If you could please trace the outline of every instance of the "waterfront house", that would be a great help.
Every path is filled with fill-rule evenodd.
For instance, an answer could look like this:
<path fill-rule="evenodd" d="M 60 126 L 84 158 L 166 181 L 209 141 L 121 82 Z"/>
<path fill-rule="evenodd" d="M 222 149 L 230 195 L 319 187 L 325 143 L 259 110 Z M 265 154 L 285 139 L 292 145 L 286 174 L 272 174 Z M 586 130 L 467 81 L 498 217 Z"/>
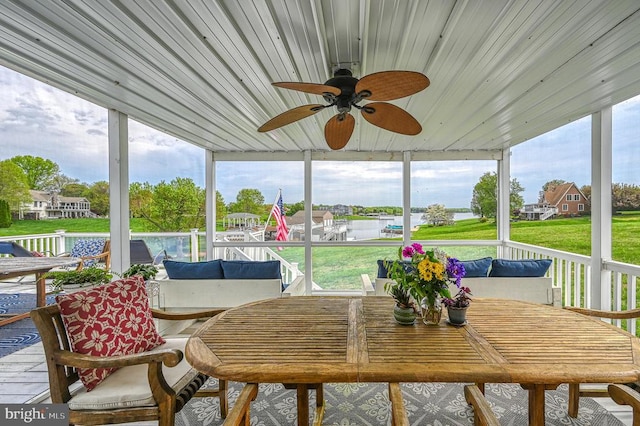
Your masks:
<path fill-rule="evenodd" d="M 532 204 L 525 204 L 520 213 L 521 218 L 529 220 L 544 220 L 556 217 L 572 217 L 590 214 L 590 204 L 589 200 L 581 190 L 577 187 L 575 183 L 571 182 L 553 186 L 542 192 L 538 203 Z"/>
<path fill-rule="evenodd" d="M 66 218 L 76 218 L 97 217 L 90 209 L 91 205 L 89 200 L 84 197 L 69 197 L 60 195 L 55 191 L 51 191 L 29 190 L 33 202 L 23 204 L 20 209 L 19 214 L 19 219 L 30 219 L 34 220 Z"/>

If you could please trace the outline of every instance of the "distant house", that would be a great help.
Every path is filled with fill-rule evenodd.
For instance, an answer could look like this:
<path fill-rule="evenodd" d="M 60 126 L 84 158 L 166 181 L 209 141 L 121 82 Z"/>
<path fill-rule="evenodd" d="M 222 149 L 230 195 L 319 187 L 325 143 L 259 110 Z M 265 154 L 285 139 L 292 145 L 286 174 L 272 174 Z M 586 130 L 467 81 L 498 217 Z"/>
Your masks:
<path fill-rule="evenodd" d="M 578 216 L 590 213 L 590 203 L 588 199 L 580 189 L 573 183 L 563 183 L 546 191 L 542 192 L 538 203 L 525 205 L 519 214 L 521 218 L 529 220 L 544 220 L 559 216 L 563 216 L 567 217 Z"/>
<path fill-rule="evenodd" d="M 97 217 L 90 210 L 90 203 L 85 197 L 67 197 L 58 195 L 58 193 L 46 191 L 30 190 L 32 200 L 32 204 L 23 204 L 19 213 L 19 218 L 36 220 L 45 219 Z"/>
<path fill-rule="evenodd" d="M 317 241 L 346 240 L 346 224 L 340 223 L 338 224 L 334 223 L 333 214 L 327 210 L 312 210 L 312 240 Z M 299 211 L 290 217 L 286 217 L 290 232 L 290 239 L 294 241 L 303 241 L 305 233 L 304 224 L 304 211 Z"/>

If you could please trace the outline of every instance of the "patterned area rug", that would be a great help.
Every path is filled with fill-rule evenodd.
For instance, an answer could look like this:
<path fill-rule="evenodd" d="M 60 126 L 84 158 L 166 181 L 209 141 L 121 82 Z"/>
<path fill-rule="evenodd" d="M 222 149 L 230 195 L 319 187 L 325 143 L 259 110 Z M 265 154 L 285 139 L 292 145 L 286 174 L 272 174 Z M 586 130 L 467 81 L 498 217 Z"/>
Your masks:
<path fill-rule="evenodd" d="M 8 355 L 30 345 L 40 341 L 40 337 L 31 319 L 27 318 L 0 327 L 0 357 Z M 0 314 L 10 314 L 27 312 L 36 306 L 36 294 L 21 294 L 0 294 Z M 54 296 L 47 296 L 47 303 L 54 303 Z"/>
<path fill-rule="evenodd" d="M 390 405 L 387 384 L 324 384 L 324 391 L 326 406 L 323 425 L 336 426 L 377 426 L 390 424 Z M 403 395 L 411 426 L 446 426 L 473 425 L 473 412 L 464 399 L 462 384 L 424 383 L 402 383 Z M 567 415 L 567 386 L 561 386 L 555 391 L 546 391 L 546 426 L 570 425 L 591 426 L 623 426 L 622 422 L 609 413 L 591 398 L 581 398 L 578 418 L 574 419 Z M 275 426 L 296 424 L 296 390 L 288 390 L 279 384 L 265 384 L 260 386 L 258 397 L 251 404 L 251 426 Z M 505 384 L 486 384 L 486 396 L 501 425 L 519 426 L 528 424 L 528 412 L 527 393 L 517 385 Z M 222 424 L 217 398 L 194 398 L 176 417 L 176 426 L 213 426 Z M 242 384 L 231 382 L 228 402 L 232 406 L 240 391 Z M 315 403 L 315 392 L 310 392 L 311 408 Z"/>

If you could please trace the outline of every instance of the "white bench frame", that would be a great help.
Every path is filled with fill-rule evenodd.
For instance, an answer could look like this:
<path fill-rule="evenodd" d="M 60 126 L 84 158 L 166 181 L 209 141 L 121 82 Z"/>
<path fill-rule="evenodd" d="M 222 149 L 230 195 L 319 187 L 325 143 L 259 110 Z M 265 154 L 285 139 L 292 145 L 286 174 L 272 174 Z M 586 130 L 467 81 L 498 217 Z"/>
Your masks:
<path fill-rule="evenodd" d="M 550 277 L 475 277 L 473 278 L 462 278 L 462 285 L 470 288 L 473 297 L 486 298 L 501 298 L 525 301 L 544 304 L 560 307 L 562 306 L 561 291 L 561 287 L 554 287 Z M 368 296 L 372 295 L 379 296 L 388 295 L 384 289 L 384 284 L 393 280 L 386 278 L 376 278 L 374 286 L 367 274 L 362 274 L 361 278 L 363 286 L 363 294 Z M 449 290 L 454 294 L 457 290 L 456 286 L 452 285 Z"/>

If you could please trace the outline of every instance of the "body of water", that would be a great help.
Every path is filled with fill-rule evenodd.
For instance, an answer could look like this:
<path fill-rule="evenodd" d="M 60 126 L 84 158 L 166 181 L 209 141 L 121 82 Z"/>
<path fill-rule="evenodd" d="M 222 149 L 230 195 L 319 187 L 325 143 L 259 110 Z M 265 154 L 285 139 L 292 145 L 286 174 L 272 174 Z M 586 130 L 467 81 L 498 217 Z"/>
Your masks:
<path fill-rule="evenodd" d="M 392 219 L 362 220 L 347 221 L 347 238 L 357 240 L 383 238 L 393 236 L 398 237 L 402 234 L 387 234 L 380 232 L 388 225 L 403 225 L 403 219 L 401 216 L 397 216 Z M 422 218 L 423 213 L 413 213 L 411 216 L 411 226 L 413 227 L 426 223 Z M 454 220 L 459 220 L 472 218 L 475 216 L 471 213 L 454 213 Z"/>

